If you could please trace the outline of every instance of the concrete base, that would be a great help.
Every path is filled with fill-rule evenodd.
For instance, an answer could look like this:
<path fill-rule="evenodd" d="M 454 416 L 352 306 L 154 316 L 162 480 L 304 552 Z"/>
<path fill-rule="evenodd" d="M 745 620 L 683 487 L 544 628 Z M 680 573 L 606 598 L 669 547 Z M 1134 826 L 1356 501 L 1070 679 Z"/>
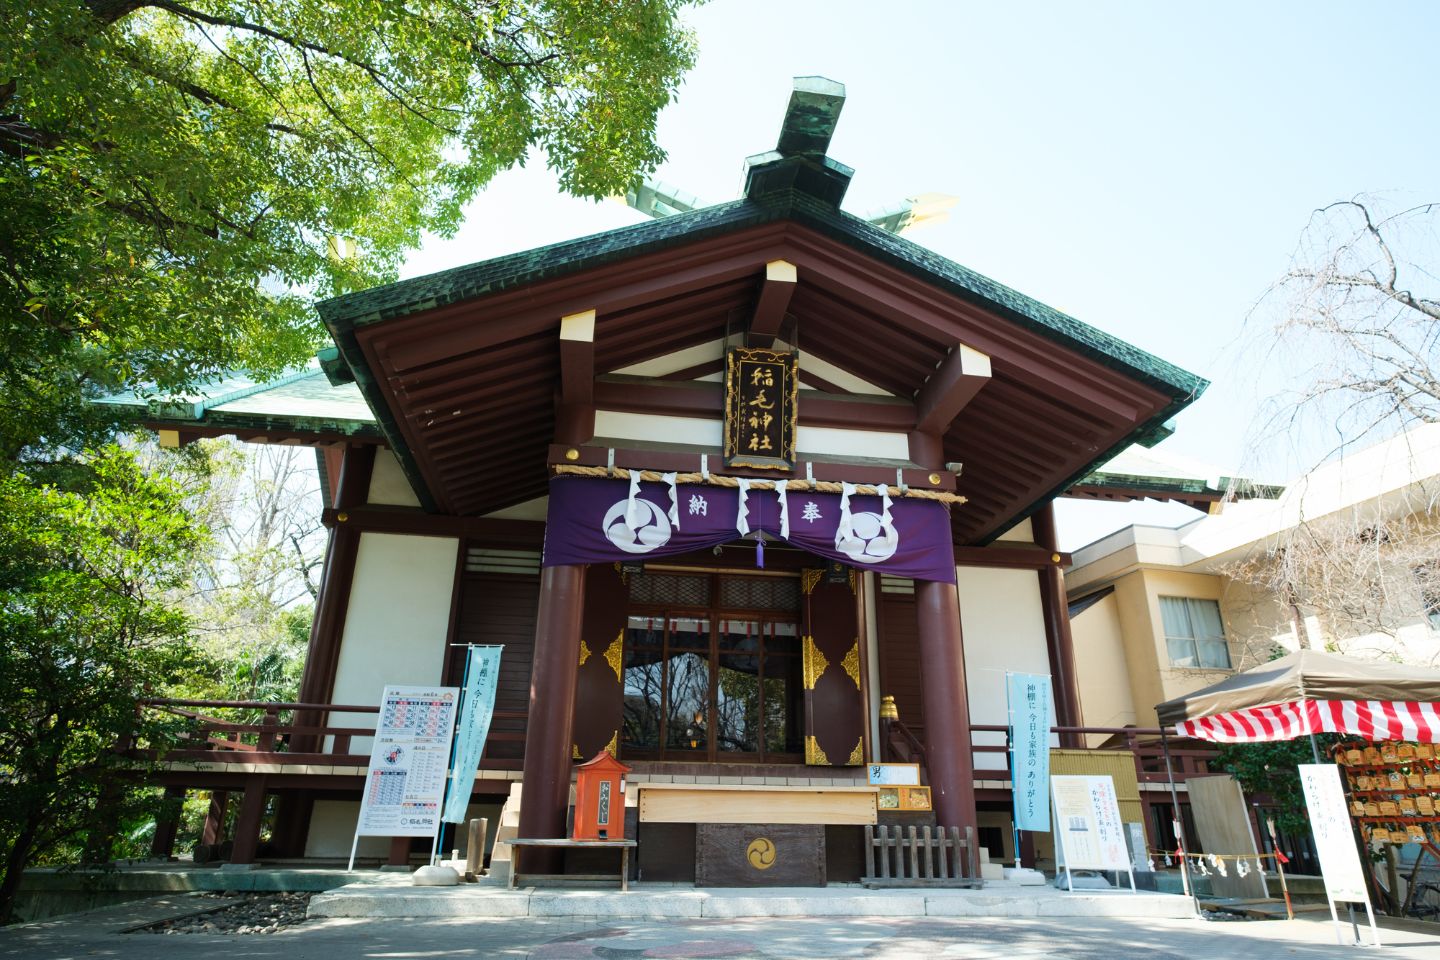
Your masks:
<path fill-rule="evenodd" d="M 222 872 L 228 873 L 235 872 L 250 872 L 259 869 L 259 865 L 252 863 L 237 864 L 235 863 L 222 863 L 218 869 Z"/>
<path fill-rule="evenodd" d="M 1047 881 L 1042 872 L 1033 869 L 1020 867 L 1022 868 L 1005 868 L 1003 875 L 1003 879 L 1021 886 L 1044 886 Z"/>
<path fill-rule="evenodd" d="M 1158 893 L 1066 893 L 1049 888 L 999 882 L 978 890 L 867 890 L 857 885 L 836 885 L 825 888 L 695 888 L 685 885 L 636 883 L 628 893 L 606 890 L 520 889 L 511 891 L 492 880 L 446 888 L 419 888 L 397 878 L 382 877 L 370 882 L 353 884 L 313 897 L 309 909 L 310 917 L 416 918 L 421 917 L 597 917 L 639 919 L 771 917 L 794 916 L 891 917 L 1060 917 L 1187 918 L 1195 915 L 1189 898 Z"/>
<path fill-rule="evenodd" d="M 459 874 L 453 869 L 447 866 L 439 865 L 427 865 L 419 868 L 411 876 L 412 883 L 416 886 L 433 887 L 445 887 L 456 886 L 459 882 Z"/>

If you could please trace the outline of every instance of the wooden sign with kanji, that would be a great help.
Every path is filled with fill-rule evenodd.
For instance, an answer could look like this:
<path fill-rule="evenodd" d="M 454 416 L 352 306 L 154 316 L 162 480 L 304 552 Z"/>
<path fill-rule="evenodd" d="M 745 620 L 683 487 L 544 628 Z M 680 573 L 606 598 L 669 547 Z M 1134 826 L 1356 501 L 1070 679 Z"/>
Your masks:
<path fill-rule="evenodd" d="M 792 471 L 795 463 L 795 438 L 798 397 L 797 359 L 796 353 L 752 348 L 731 348 L 727 355 L 724 461 L 727 466 Z"/>

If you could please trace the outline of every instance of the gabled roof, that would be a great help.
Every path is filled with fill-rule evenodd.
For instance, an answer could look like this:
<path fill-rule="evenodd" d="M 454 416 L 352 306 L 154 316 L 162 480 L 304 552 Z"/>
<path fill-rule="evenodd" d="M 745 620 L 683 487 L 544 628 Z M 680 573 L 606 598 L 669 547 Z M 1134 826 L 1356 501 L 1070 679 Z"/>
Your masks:
<path fill-rule="evenodd" d="M 733 201 L 538 248 L 326 300 L 315 307 L 350 361 L 358 360 L 343 342 L 356 328 L 469 301 L 753 227 L 787 221 L 803 225 L 970 302 L 991 309 L 1064 346 L 1155 387 L 1179 401 L 1189 402 L 1205 391 L 1208 381 L 919 245 L 797 190 L 789 190 Z"/>
<path fill-rule="evenodd" d="M 983 543 L 1052 499 L 1131 444 L 1151 440 L 1208 385 L 1205 380 L 838 208 L 853 171 L 823 154 L 843 99 L 843 87 L 816 77 L 798 80 L 777 150 L 750 158 L 742 199 L 324 301 L 316 307 L 424 505 L 450 513 L 483 514 L 544 494 L 560 368 L 558 334 L 560 317 L 595 310 L 593 364 L 597 376 L 727 336 L 753 313 L 769 261 L 786 260 L 798 273 L 786 313 L 797 348 L 909 402 L 961 344 L 990 357 L 992 377 L 940 436 L 944 460 L 965 463 L 958 490 L 970 501 L 951 515 L 958 543 Z"/>

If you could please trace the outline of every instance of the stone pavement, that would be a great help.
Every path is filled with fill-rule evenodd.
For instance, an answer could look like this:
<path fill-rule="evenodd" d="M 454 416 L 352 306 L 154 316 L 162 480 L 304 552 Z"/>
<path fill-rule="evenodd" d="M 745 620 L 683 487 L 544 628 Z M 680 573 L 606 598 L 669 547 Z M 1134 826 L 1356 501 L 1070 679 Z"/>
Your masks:
<path fill-rule="evenodd" d="M 0 930 L 0 957 L 30 960 L 213 960 L 215 956 L 260 960 L 349 960 L 353 958 L 495 958 L 641 960 L 648 958 L 731 958 L 735 960 L 920 960 L 925 957 L 952 960 L 1190 960 L 1197 957 L 1230 960 L 1266 960 L 1355 957 L 1354 948 L 1337 946 L 1328 920 L 1209 922 L 1203 920 L 1083 918 L 1053 919 L 848 918 L 776 918 L 652 921 L 573 917 L 559 918 L 383 920 L 316 919 L 275 934 L 245 936 L 124 934 L 118 930 L 187 909 L 184 898 L 159 898 L 64 919 Z M 1440 936 L 1389 930 L 1383 932 L 1387 956 L 1440 960 Z"/>

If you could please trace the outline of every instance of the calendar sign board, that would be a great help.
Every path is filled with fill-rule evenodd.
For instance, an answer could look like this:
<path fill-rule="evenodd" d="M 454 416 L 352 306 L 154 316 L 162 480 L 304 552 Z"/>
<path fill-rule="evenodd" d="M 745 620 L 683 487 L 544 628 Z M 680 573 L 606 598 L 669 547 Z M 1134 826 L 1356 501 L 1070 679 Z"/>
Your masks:
<path fill-rule="evenodd" d="M 1110 776 L 1066 776 L 1051 776 L 1056 841 L 1067 872 L 1081 869 L 1131 871 L 1132 866 L 1126 842 L 1113 781 Z"/>
<path fill-rule="evenodd" d="M 453 687 L 389 686 L 385 687 L 364 788 L 356 836 L 433 836 L 439 824 L 449 762 L 459 689 Z"/>

